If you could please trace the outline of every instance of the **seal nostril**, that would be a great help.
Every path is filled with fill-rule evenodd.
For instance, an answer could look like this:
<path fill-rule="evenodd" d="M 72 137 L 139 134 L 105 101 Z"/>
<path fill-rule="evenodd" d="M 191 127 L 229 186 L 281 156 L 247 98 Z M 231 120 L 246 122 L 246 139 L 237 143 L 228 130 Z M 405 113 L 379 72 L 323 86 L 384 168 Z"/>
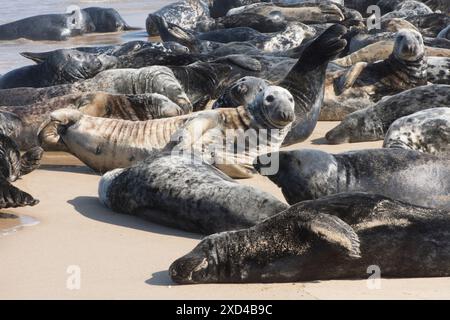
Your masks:
<path fill-rule="evenodd" d="M 275 98 L 274 97 L 273 95 L 270 95 L 266 97 L 266 101 L 271 102 L 273 102 Z"/>

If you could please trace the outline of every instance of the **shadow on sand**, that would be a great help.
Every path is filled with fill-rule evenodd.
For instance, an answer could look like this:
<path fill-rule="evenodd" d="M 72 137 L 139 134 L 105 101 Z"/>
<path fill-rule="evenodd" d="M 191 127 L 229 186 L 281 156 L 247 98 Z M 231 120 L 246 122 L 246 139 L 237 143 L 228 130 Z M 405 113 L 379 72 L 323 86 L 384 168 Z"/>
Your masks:
<path fill-rule="evenodd" d="M 107 223 L 129 228 L 155 233 L 193 239 L 201 239 L 203 236 L 196 234 L 187 232 L 167 227 L 152 223 L 136 216 L 124 214 L 116 213 L 102 205 L 97 197 L 80 196 L 68 201 L 75 209 L 79 213 L 88 218 L 105 223 Z"/>
<path fill-rule="evenodd" d="M 43 164 L 38 168 L 41 170 L 51 171 L 58 172 L 63 172 L 80 173 L 94 175 L 99 175 L 101 174 L 97 173 L 88 167 L 83 165 L 55 165 L 51 164 L 51 165 L 47 164 Z"/>
<path fill-rule="evenodd" d="M 146 280 L 145 283 L 149 285 L 158 286 L 176 286 L 177 284 L 171 280 L 167 269 L 162 271 L 159 271 L 152 274 L 152 277 Z"/>
<path fill-rule="evenodd" d="M 311 140 L 311 143 L 314 145 L 329 145 L 329 142 L 324 138 L 326 137 L 322 137 L 320 138 L 319 138 Z"/>

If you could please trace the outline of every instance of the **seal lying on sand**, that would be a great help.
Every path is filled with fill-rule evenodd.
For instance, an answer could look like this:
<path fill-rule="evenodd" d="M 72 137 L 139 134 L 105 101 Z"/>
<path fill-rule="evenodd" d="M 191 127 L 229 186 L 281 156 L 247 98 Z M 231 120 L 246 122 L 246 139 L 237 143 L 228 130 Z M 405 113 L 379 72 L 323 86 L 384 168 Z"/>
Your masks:
<path fill-rule="evenodd" d="M 163 118 L 181 115 L 184 111 L 178 106 L 166 97 L 159 94 L 149 94 L 127 95 L 108 94 L 103 92 L 75 94 L 58 97 L 26 106 L 4 107 L 0 107 L 0 129 L 9 136 L 13 137 L 18 146 L 23 150 L 39 145 L 37 134 L 41 124 L 47 119 L 50 113 L 56 110 L 64 108 L 70 108 L 77 109 L 87 115 L 98 117 L 122 119 L 136 121 Z M 54 146 L 43 145 L 42 147 L 47 150 L 60 150 Z"/>
<path fill-rule="evenodd" d="M 237 183 L 212 166 L 197 159 L 169 154 L 163 155 L 149 156 L 149 158 L 129 168 L 110 171 L 103 176 L 99 184 L 99 197 L 101 202 L 115 211 L 141 216 L 153 222 L 193 232 L 205 234 L 248 227 L 260 222 L 269 217 L 286 209 L 288 206 L 271 195 L 254 188 Z"/>
<path fill-rule="evenodd" d="M 390 149 L 371 149 L 347 152 L 333 155 L 319 150 L 306 150 L 283 151 L 271 155 L 271 159 L 279 159 L 279 171 L 268 177 L 280 187 L 287 200 L 291 204 L 306 200 L 314 199 L 337 193 L 358 191 L 382 194 L 393 198 L 411 203 L 416 205 L 450 209 L 450 160 L 412 150 Z M 264 168 L 259 160 L 255 165 L 256 169 L 260 171 Z M 267 162 L 265 157 L 262 161 Z"/>
<path fill-rule="evenodd" d="M 90 32 L 111 32 L 131 30 L 137 30 L 127 24 L 115 9 L 109 8 L 90 7 L 81 10 L 78 8 L 66 14 L 48 14 L 35 16 L 5 24 L 0 26 L 0 40 L 13 40 L 23 38 L 34 40 L 65 40 L 72 36 Z"/>
<path fill-rule="evenodd" d="M 178 259 L 170 266 L 169 273 L 173 281 L 181 284 L 204 283 L 286 282 L 341 279 L 367 278 L 367 270 L 369 266 L 375 265 L 379 267 L 383 277 L 442 277 L 450 275 L 450 215 L 448 211 L 418 207 L 381 196 L 361 193 L 349 193 L 336 195 L 313 201 L 301 202 L 251 228 L 214 234 L 204 238 L 191 252 Z"/>
<path fill-rule="evenodd" d="M 221 109 L 201 112 L 170 118 L 145 121 L 131 121 L 99 118 L 87 116 L 76 110 L 64 109 L 53 112 L 50 116 L 50 121 L 44 124 L 39 134 L 40 139 L 43 143 L 54 144 L 63 143 L 68 150 L 93 169 L 102 172 L 117 168 L 127 167 L 146 158 L 152 151 L 165 149 L 176 152 L 199 153 L 206 160 L 214 164 L 227 174 L 234 177 L 249 177 L 254 173 L 252 162 L 257 155 L 278 150 L 294 118 L 294 100 L 289 92 L 279 87 L 268 87 L 258 95 L 252 103 L 233 109 Z"/>
<path fill-rule="evenodd" d="M 43 153 L 42 149 L 38 147 L 31 149 L 21 156 L 17 146 L 13 140 L 2 133 L 0 133 L 0 209 L 7 208 L 11 208 L 36 205 L 39 201 L 35 199 L 26 192 L 22 191 L 10 184 L 11 181 L 15 181 L 21 176 L 30 172 L 37 168 Z"/>
<path fill-rule="evenodd" d="M 426 153 L 449 156 L 450 154 L 450 108 L 436 108 L 434 109 L 427 109 L 399 119 L 394 122 L 390 127 L 386 135 L 384 142 L 383 147 L 388 148 L 398 148 L 416 150 Z"/>
<path fill-rule="evenodd" d="M 295 100 L 295 110 L 296 118 L 291 130 L 283 143 L 287 145 L 303 141 L 309 137 L 316 125 L 323 99 L 325 80 L 325 74 L 328 62 L 338 55 L 345 47 L 346 41 L 340 38 L 346 33 L 346 28 L 336 24 L 325 30 L 322 34 L 306 43 L 301 49 L 300 57 L 297 62 L 283 80 L 279 81 L 278 85 L 288 90 L 293 96 Z M 234 84 L 228 89 L 224 93 L 217 101 L 214 107 L 236 107 L 240 101 L 249 101 L 259 90 L 259 88 L 263 88 L 266 81 L 252 78 L 245 78 Z M 233 98 L 233 95 L 241 95 L 241 99 Z M 230 103 L 235 105 L 226 105 Z"/>
<path fill-rule="evenodd" d="M 97 55 L 81 52 L 74 50 L 63 49 L 56 52 L 47 59 L 36 65 L 30 65 L 13 70 L 0 77 L 0 89 L 14 88 L 19 87 L 46 87 L 61 84 L 70 83 L 91 78 L 100 72 L 115 66 L 116 62 L 115 58 L 105 55 Z"/>
<path fill-rule="evenodd" d="M 450 95 L 450 85 L 428 85 L 414 88 L 389 97 L 384 98 L 374 105 L 347 115 L 341 123 L 326 134 L 326 138 L 328 142 L 333 144 L 355 142 L 383 140 L 387 131 L 393 122 L 400 118 L 425 109 L 445 107 L 450 107 L 450 101 L 448 98 Z"/>
<path fill-rule="evenodd" d="M 393 52 L 388 59 L 368 64 L 364 62 L 357 63 L 347 70 L 331 73 L 327 79 L 324 102 L 322 108 L 320 120 L 342 120 L 347 114 L 371 105 L 387 95 L 391 95 L 418 86 L 427 84 L 427 64 L 424 55 L 424 46 L 420 33 L 410 30 L 403 30 L 397 33 Z"/>

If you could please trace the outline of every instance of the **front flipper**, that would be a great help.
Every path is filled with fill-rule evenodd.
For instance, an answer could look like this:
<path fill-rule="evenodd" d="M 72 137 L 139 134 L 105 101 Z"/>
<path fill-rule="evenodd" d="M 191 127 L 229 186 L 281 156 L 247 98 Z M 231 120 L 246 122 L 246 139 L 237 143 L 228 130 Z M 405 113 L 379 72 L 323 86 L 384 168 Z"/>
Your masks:
<path fill-rule="evenodd" d="M 358 236 L 352 227 L 339 218 L 333 215 L 318 213 L 320 214 L 301 215 L 299 220 L 298 225 L 301 230 L 305 230 L 313 235 L 327 242 L 338 250 L 344 252 L 349 258 L 360 258 L 360 242 Z"/>
<path fill-rule="evenodd" d="M 29 194 L 17 188 L 12 185 L 7 181 L 1 178 L 0 185 L 0 209 L 21 207 L 28 206 L 33 206 L 39 203 L 39 200 L 35 199 Z"/>
<path fill-rule="evenodd" d="M 39 167 L 40 165 L 40 161 L 42 158 L 44 150 L 40 147 L 33 147 L 26 152 L 21 156 L 20 165 L 21 163 L 20 172 L 20 176 L 25 175 L 33 171 Z"/>
<path fill-rule="evenodd" d="M 204 111 L 190 120 L 181 128 L 176 131 L 172 136 L 170 141 L 163 150 L 165 152 L 177 152 L 181 153 L 186 152 L 191 153 L 195 149 L 196 153 L 199 150 L 195 147 L 199 145 L 202 146 L 206 141 L 202 141 L 202 137 L 206 131 L 217 127 L 219 118 L 217 114 L 213 111 Z"/>
<path fill-rule="evenodd" d="M 336 80 L 335 88 L 336 90 L 336 95 L 340 95 L 346 91 L 347 89 L 351 88 L 361 73 L 367 65 L 367 63 L 365 62 L 358 62 L 351 67 L 343 74 Z"/>
<path fill-rule="evenodd" d="M 217 59 L 215 62 L 217 62 L 228 61 L 228 62 L 236 65 L 241 68 L 249 71 L 260 72 L 262 68 L 261 63 L 257 60 L 248 56 L 239 54 L 234 54 L 236 55 L 229 55 L 225 57 Z"/>

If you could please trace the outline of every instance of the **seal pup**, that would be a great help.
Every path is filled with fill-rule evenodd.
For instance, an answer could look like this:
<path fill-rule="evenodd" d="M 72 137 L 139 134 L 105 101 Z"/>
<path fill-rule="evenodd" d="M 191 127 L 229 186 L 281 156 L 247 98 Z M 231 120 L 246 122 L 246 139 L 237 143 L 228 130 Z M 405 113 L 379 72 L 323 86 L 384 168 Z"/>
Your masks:
<path fill-rule="evenodd" d="M 16 144 L 11 138 L 0 133 L 0 209 L 7 208 L 11 208 L 36 205 L 39 201 L 35 199 L 29 194 L 15 187 L 9 183 L 16 180 L 21 176 L 30 172 L 37 168 L 43 153 L 43 150 L 39 147 L 31 149 L 21 156 Z"/>
<path fill-rule="evenodd" d="M 367 279 L 367 267 L 375 265 L 382 269 L 382 277 L 444 277 L 450 275 L 450 237 L 448 231 L 450 224 L 449 211 L 424 208 L 393 200 L 382 196 L 362 193 L 349 193 L 331 196 L 318 200 L 301 202 L 274 216 L 248 229 L 224 232 L 207 236 L 189 253 L 173 262 L 169 269 L 169 274 L 173 281 L 180 284 L 211 283 L 291 282 L 336 279 Z"/>
<path fill-rule="evenodd" d="M 400 148 L 414 150 L 437 155 L 450 155 L 450 108 L 436 108 L 432 109 L 426 109 L 398 119 L 391 125 L 386 135 L 383 145 L 386 148 Z"/>
<path fill-rule="evenodd" d="M 212 166 L 198 159 L 168 154 L 160 154 L 151 156 L 145 160 L 125 169 L 116 169 L 103 175 L 99 184 L 99 199 L 105 205 L 115 211 L 139 216 L 156 223 L 192 232 L 204 234 L 244 228 L 254 225 L 273 215 L 285 210 L 288 206 L 271 195 L 252 187 L 239 184 Z"/>
<path fill-rule="evenodd" d="M 116 66 L 116 59 L 105 55 L 96 55 L 68 49 L 59 50 L 37 65 L 30 65 L 13 70 L 0 77 L 0 89 L 4 89 L 20 87 L 46 87 L 61 84 L 70 83 L 91 78 L 102 71 Z"/>
<path fill-rule="evenodd" d="M 336 154 L 331 154 L 322 151 L 309 149 L 288 151 L 282 151 L 271 155 L 271 159 L 277 159 L 279 170 L 268 177 L 280 187 L 289 204 L 293 204 L 301 201 L 314 199 L 333 194 L 358 191 L 381 194 L 399 200 L 408 202 L 415 205 L 450 209 L 450 181 L 448 177 L 450 173 L 450 160 L 445 158 L 423 153 L 413 150 L 384 148 L 353 151 Z M 264 168 L 258 158 L 254 167 L 259 171 Z M 261 160 L 267 162 L 265 158 Z"/>
<path fill-rule="evenodd" d="M 421 86 L 404 91 L 395 95 L 384 98 L 374 105 L 352 113 L 346 116 L 341 123 L 326 134 L 327 142 L 333 144 L 358 142 L 383 140 L 388 129 L 395 120 L 422 110 L 427 109 L 445 107 L 450 107 L 450 102 L 448 98 L 450 94 L 450 85 L 432 85 Z"/>
<path fill-rule="evenodd" d="M 73 154 L 93 169 L 102 172 L 118 168 L 127 167 L 146 158 L 153 151 L 163 150 L 180 153 L 199 154 L 206 161 L 213 164 L 230 176 L 238 178 L 250 177 L 255 173 L 252 163 L 257 155 L 278 150 L 294 119 L 294 101 L 292 95 L 286 90 L 280 87 L 270 86 L 263 91 L 249 104 L 238 108 L 210 110 L 170 118 L 145 121 L 131 121 L 100 118 L 83 115 L 80 111 L 69 109 L 61 109 L 50 114 L 50 120 L 43 124 L 38 135 L 43 144 L 62 144 Z"/>
<path fill-rule="evenodd" d="M 64 108 L 69 108 L 76 109 L 84 114 L 97 117 L 111 118 L 136 121 L 170 117 L 184 114 L 184 111 L 180 107 L 163 95 L 157 94 L 146 94 L 128 95 L 110 94 L 103 92 L 73 94 L 54 98 L 40 102 L 31 105 L 21 106 L 0 107 L 0 129 L 7 135 L 13 138 L 22 151 L 39 145 L 38 136 L 38 131 L 41 125 L 53 111 Z M 55 151 L 60 149 L 53 146 L 43 145 L 44 150 Z M 64 147 L 61 151 L 66 151 Z"/>
<path fill-rule="evenodd" d="M 388 59 L 372 63 L 359 62 L 346 70 L 334 72 L 328 75 L 325 88 L 325 96 L 319 120 L 328 121 L 341 120 L 348 114 L 374 104 L 386 95 L 392 95 L 414 87 L 427 84 L 427 61 L 424 55 L 425 51 L 423 41 L 420 33 L 412 30 L 403 30 L 397 33 L 394 48 L 392 53 Z"/>

